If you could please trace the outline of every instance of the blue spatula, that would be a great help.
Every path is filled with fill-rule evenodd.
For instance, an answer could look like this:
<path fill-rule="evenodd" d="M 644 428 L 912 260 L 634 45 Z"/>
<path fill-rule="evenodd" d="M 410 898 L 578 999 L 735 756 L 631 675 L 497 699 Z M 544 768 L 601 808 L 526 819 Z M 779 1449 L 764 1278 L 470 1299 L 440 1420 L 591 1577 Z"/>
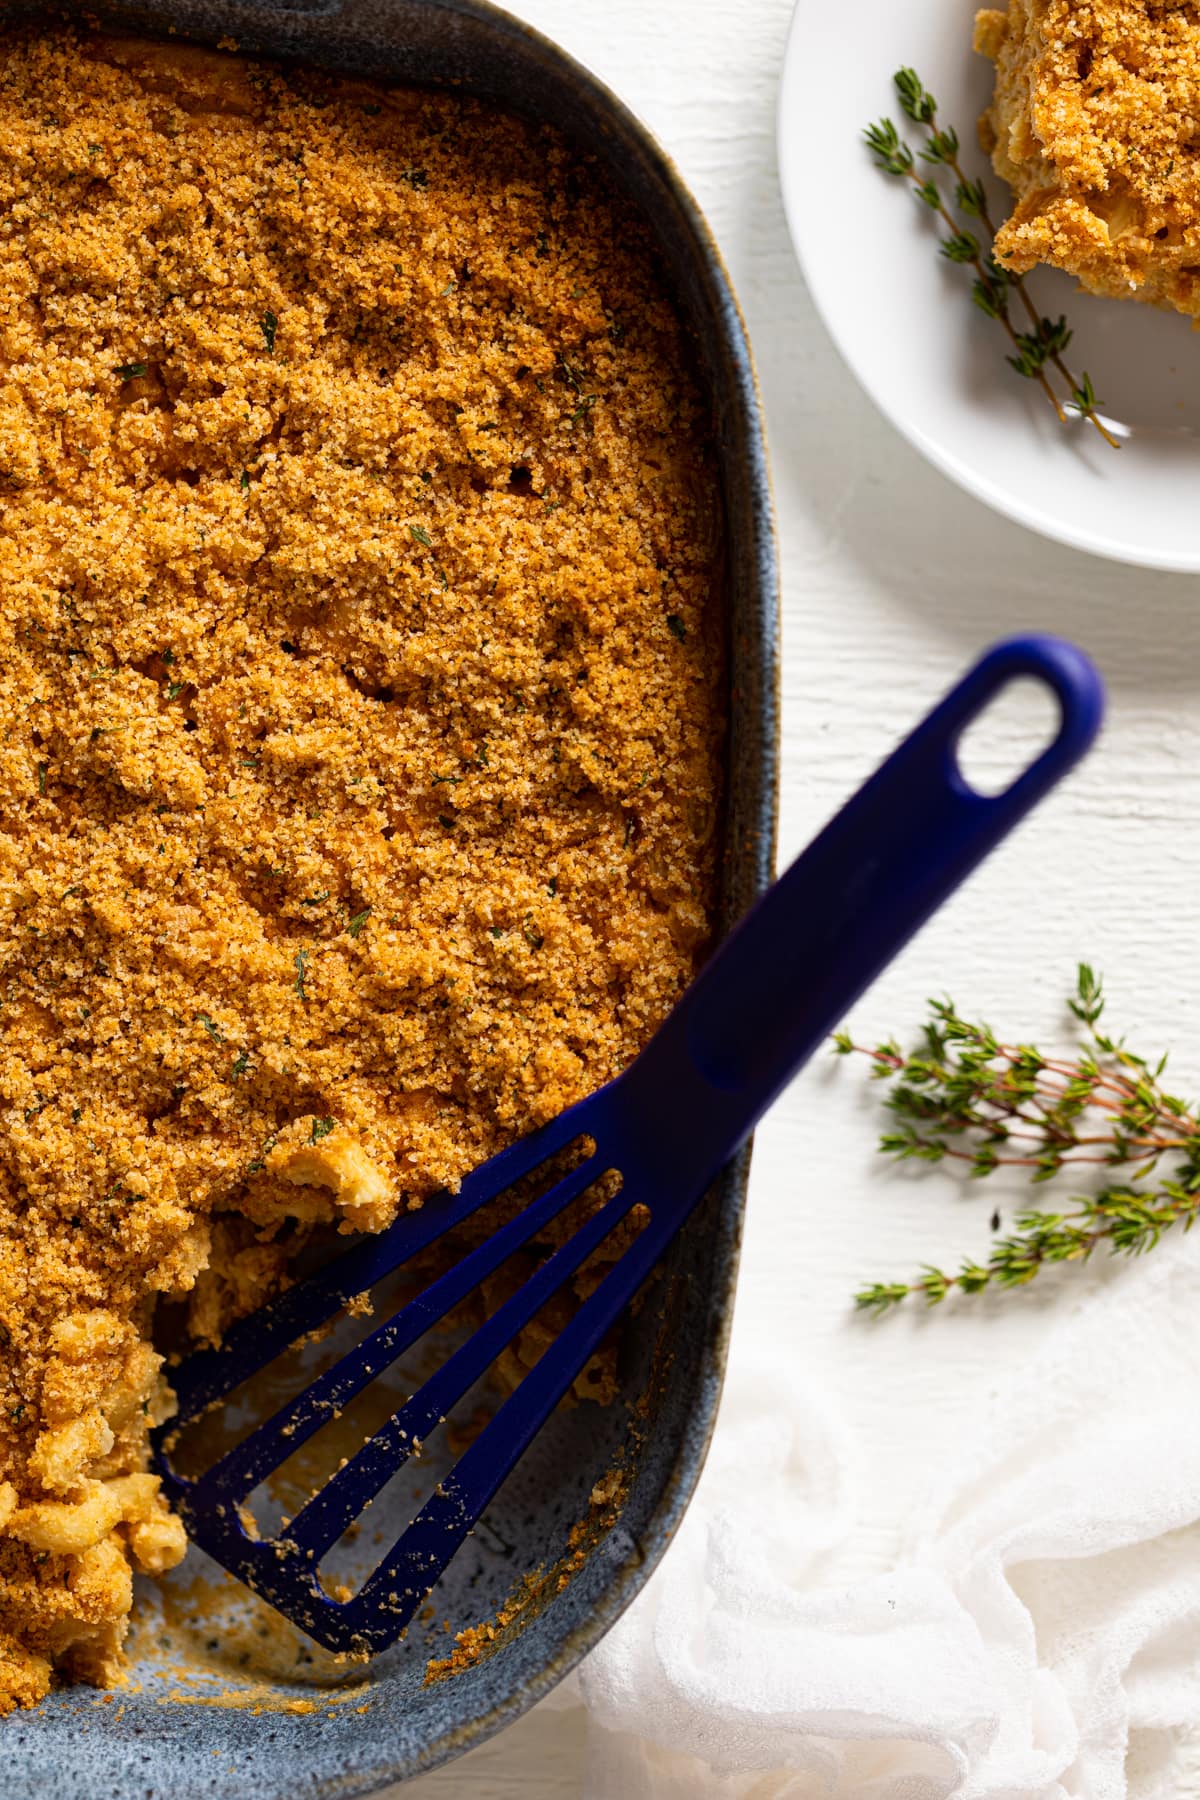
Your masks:
<path fill-rule="evenodd" d="M 430 1201 L 231 1328 L 219 1348 L 190 1356 L 173 1374 L 179 1415 L 157 1434 L 155 1456 L 165 1491 L 195 1543 L 319 1642 L 335 1651 L 378 1652 L 395 1641 L 523 1453 L 643 1283 L 708 1186 L 783 1087 L 878 973 L 955 887 L 1076 761 L 1095 737 L 1104 707 L 1101 679 L 1082 652 L 1054 638 L 1030 635 L 994 647 L 898 749 L 727 937 L 651 1042 L 620 1077 L 467 1176 L 457 1194 Z M 595 1146 L 587 1156 L 195 1480 L 173 1465 L 175 1433 L 294 1343 L 539 1166 L 583 1138 Z M 610 1170 L 620 1172 L 620 1186 L 312 1497 L 274 1538 L 260 1539 L 246 1529 L 243 1504 L 258 1485 L 463 1299 Z M 648 1222 L 447 1475 L 353 1598 L 335 1599 L 317 1578 L 322 1559 L 392 1476 L 545 1304 L 635 1207 L 648 1211 Z M 958 739 L 1001 688 L 1018 677 L 1036 677 L 1053 689 L 1062 711 L 1057 736 L 1004 793 L 986 798 L 966 785 L 955 758 Z"/>

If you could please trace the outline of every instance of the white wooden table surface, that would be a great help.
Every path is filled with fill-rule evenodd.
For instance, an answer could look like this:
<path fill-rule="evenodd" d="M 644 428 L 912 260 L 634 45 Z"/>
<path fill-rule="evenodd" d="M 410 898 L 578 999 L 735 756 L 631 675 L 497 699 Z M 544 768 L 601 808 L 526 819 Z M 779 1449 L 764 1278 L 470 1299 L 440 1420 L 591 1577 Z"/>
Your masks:
<path fill-rule="evenodd" d="M 792 856 L 937 694 L 992 637 L 1033 625 L 1065 633 L 1093 651 L 1109 680 L 1112 712 L 1103 742 L 1086 765 L 945 909 L 857 1009 L 861 1034 L 905 1033 L 920 1021 L 925 996 L 945 992 L 1018 1036 L 1062 1032 L 1061 996 L 1082 956 L 1107 973 L 1112 1016 L 1149 1052 L 1173 1045 L 1177 1087 L 1200 1092 L 1200 962 L 1195 951 L 1200 868 L 1200 600 L 1193 579 L 1135 572 L 1050 545 L 997 518 L 928 469 L 885 423 L 842 366 L 808 300 L 786 234 L 774 166 L 775 98 L 792 0 L 510 0 L 511 7 L 590 65 L 643 117 L 676 161 L 712 224 L 746 312 L 764 394 L 777 507 L 784 594 L 784 720 L 780 860 Z M 964 1200 L 951 1177 L 899 1178 L 873 1152 L 879 1116 L 857 1068 L 810 1068 L 759 1129 L 732 1351 L 770 1344 L 785 1363 L 822 1372 L 860 1438 L 873 1480 L 847 1575 L 887 1565 L 906 1511 L 1007 1364 L 1030 1353 L 1057 1312 L 1085 1302 L 1090 1276 L 1076 1273 L 1058 1290 L 867 1326 L 846 1303 L 861 1278 L 896 1275 L 986 1245 L 992 1189 Z M 572 1800 L 580 1791 L 584 1718 L 577 1710 L 536 1712 L 472 1755 L 404 1787 L 405 1800 Z"/>

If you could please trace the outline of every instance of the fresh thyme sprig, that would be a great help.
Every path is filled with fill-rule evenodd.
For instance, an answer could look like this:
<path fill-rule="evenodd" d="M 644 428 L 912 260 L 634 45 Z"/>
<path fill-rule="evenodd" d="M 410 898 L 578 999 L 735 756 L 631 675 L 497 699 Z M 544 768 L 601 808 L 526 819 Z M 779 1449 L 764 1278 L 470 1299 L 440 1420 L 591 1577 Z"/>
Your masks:
<path fill-rule="evenodd" d="M 927 1265 L 914 1280 L 868 1284 L 854 1296 L 859 1308 L 882 1314 L 913 1294 L 937 1305 L 953 1290 L 966 1294 L 1025 1285 L 1050 1263 L 1085 1261 L 1101 1243 L 1114 1253 L 1137 1254 L 1152 1248 L 1172 1225 L 1189 1229 L 1200 1211 L 1200 1112 L 1162 1087 L 1166 1056 L 1153 1066 L 1101 1029 L 1104 997 L 1101 983 L 1088 964 L 1080 964 L 1071 1009 L 1084 1030 L 1084 1041 L 1074 1057 L 1051 1059 L 1029 1045 L 1001 1043 L 988 1026 L 965 1022 L 949 1001 L 933 1001 L 920 1046 L 907 1055 L 894 1040 L 866 1049 L 841 1032 L 834 1038 L 837 1054 L 866 1054 L 876 1077 L 891 1084 L 885 1102 L 898 1124 L 880 1138 L 880 1149 L 892 1157 L 936 1163 L 950 1158 L 966 1164 L 971 1178 L 985 1178 L 1006 1165 L 1026 1168 L 1035 1183 L 1049 1182 L 1065 1169 L 1086 1165 L 1126 1168 L 1128 1177 L 1089 1196 L 1073 1196 L 1062 1211 L 1018 1211 L 1011 1234 L 997 1238 L 984 1262 L 965 1260 L 955 1274 Z"/>
<path fill-rule="evenodd" d="M 946 168 L 955 179 L 954 204 L 962 215 L 979 223 L 989 239 L 986 249 L 974 232 L 954 219 L 935 179 L 918 168 L 916 156 L 888 117 L 866 128 L 863 136 L 881 170 L 910 182 L 918 198 L 942 219 L 949 230 L 940 247 L 942 256 L 975 269 L 972 299 L 985 315 L 1001 323 L 1014 349 L 1006 359 L 1019 375 L 1037 381 L 1062 423 L 1067 419 L 1064 407 L 1045 373 L 1049 364 L 1068 386 L 1068 403 L 1113 449 L 1121 446 L 1100 418 L 1093 384 L 1086 371 L 1077 381 L 1064 360 L 1072 334 L 1064 316 L 1054 320 L 1040 316 L 1020 275 L 1004 270 L 992 252 L 997 230 L 989 211 L 984 183 L 967 175 L 961 163 L 959 138 L 953 127 L 939 125 L 935 100 L 912 69 L 903 68 L 893 77 L 904 115 L 924 130 L 926 140 L 917 155 L 929 169 Z M 1010 293 L 1015 293 L 1028 317 L 1030 330 L 1019 331 L 1009 315 Z"/>
<path fill-rule="evenodd" d="M 886 118 L 866 128 L 863 135 L 879 166 L 889 174 L 906 177 L 913 185 L 917 198 L 941 218 L 950 234 L 941 241 L 941 254 L 952 262 L 970 265 L 977 272 L 972 297 L 985 315 L 998 321 L 1007 333 L 1016 353 L 1006 359 L 1018 372 L 1038 382 L 1062 424 L 1066 421 L 1065 413 L 1044 372 L 1045 354 L 1033 334 L 1019 334 L 1009 318 L 1007 296 L 1010 276 L 986 253 L 973 233 L 960 227 L 949 211 L 937 183 L 918 169 L 911 149 L 899 135 L 893 122 Z"/>

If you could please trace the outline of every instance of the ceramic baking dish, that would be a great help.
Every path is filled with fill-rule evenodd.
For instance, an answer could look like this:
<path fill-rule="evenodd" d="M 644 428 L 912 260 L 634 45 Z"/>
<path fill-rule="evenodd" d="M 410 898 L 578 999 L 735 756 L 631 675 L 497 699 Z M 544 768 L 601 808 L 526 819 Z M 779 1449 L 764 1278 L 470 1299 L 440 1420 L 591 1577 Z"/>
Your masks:
<path fill-rule="evenodd" d="M 105 1705 L 86 1687 L 57 1691 L 35 1713 L 12 1716 L 1 1726 L 5 1799 L 190 1800 L 245 1792 L 263 1800 L 348 1800 L 445 1761 L 511 1721 L 550 1689 L 600 1637 L 644 1584 L 679 1522 L 700 1472 L 716 1409 L 730 1318 L 748 1163 L 746 1152 L 724 1173 L 675 1245 L 643 1308 L 626 1326 L 620 1352 L 624 1404 L 562 1412 L 501 1495 L 437 1592 L 437 1619 L 374 1663 L 355 1704 L 326 1705 L 319 1685 L 270 1683 L 257 1704 L 223 1621 L 207 1637 L 204 1675 L 188 1681 L 188 1647 L 198 1645 L 196 1592 L 178 1603 L 192 1623 L 172 1643 L 135 1663 L 132 1688 Z M 288 7 L 242 0 L 121 0 L 86 7 L 88 17 L 124 32 L 208 44 L 233 38 L 242 50 L 389 81 L 451 87 L 558 126 L 580 149 L 599 156 L 648 223 L 691 338 L 713 416 L 726 522 L 725 587 L 730 683 L 722 871 L 722 931 L 766 885 L 772 867 L 776 788 L 777 579 L 762 425 L 745 331 L 725 272 L 696 206 L 662 153 L 617 98 L 555 46 L 481 0 L 302 0 Z M 481 1660 L 442 1681 L 426 1682 L 428 1660 L 452 1647 L 454 1630 L 492 1617 L 533 1569 L 553 1575 Z M 560 1579 L 555 1567 L 595 1485 L 624 1456 L 620 1502 Z M 26 21 L 71 11 L 0 0 L 0 22 Z M 183 1699 L 250 1699 L 251 1705 L 182 1704 Z M 296 1715 L 276 1709 L 291 1698 L 317 1708 Z"/>

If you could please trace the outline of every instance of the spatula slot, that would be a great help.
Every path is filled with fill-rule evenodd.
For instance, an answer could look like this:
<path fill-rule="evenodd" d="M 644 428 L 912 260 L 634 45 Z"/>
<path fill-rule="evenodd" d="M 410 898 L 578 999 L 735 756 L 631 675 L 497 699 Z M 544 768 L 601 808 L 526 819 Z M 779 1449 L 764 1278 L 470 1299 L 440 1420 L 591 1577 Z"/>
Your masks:
<path fill-rule="evenodd" d="M 288 1586 L 297 1604 L 292 1616 L 323 1643 L 362 1648 L 369 1640 L 356 1624 L 363 1604 L 384 1619 L 371 1643 L 391 1641 L 436 1578 L 440 1563 L 426 1544 L 430 1506 L 466 1531 L 472 1522 L 455 1495 L 456 1469 L 471 1460 L 455 1437 L 485 1404 L 482 1434 L 530 1384 L 540 1385 L 541 1353 L 508 1400 L 493 1381 L 500 1354 L 530 1326 L 542 1325 L 565 1284 L 581 1283 L 566 1311 L 578 1317 L 580 1293 L 595 1298 L 595 1284 L 628 1262 L 651 1218 L 612 1169 L 596 1174 L 593 1161 L 584 1161 L 368 1337 L 301 1397 L 310 1416 L 332 1392 L 348 1395 L 347 1406 L 321 1416 L 302 1448 L 311 1457 L 324 1433 L 340 1456 L 321 1486 L 321 1469 L 296 1457 L 278 1422 L 290 1412 L 283 1407 L 182 1497 L 183 1506 L 215 1509 L 226 1521 L 222 1558 L 265 1594 Z M 517 1253 L 535 1254 L 539 1230 L 564 1240 L 543 1243 L 534 1268 L 496 1305 L 483 1304 L 483 1321 L 447 1355 L 444 1344 L 432 1346 L 433 1373 L 373 1431 L 364 1431 L 362 1406 L 380 1408 L 396 1390 L 380 1376 L 378 1345 L 395 1334 L 405 1353 L 392 1358 L 392 1381 L 401 1380 L 408 1355 L 423 1356 L 422 1336 L 444 1337 L 449 1327 L 446 1294 L 466 1295 Z M 383 1534 L 361 1515 L 390 1486 L 394 1490 L 378 1517 L 409 1517 L 413 1525 L 379 1558 Z M 289 1519 L 280 1501 L 279 1472 L 294 1477 L 305 1504 Z M 425 1447 L 434 1438 L 434 1455 L 426 1466 Z M 361 1442 L 347 1460 L 344 1444 Z"/>
<path fill-rule="evenodd" d="M 437 1371 L 346 1468 L 330 1478 L 282 1534 L 313 1550 L 325 1590 L 342 1598 L 380 1564 L 398 1517 L 414 1516 L 420 1503 L 444 1492 L 444 1480 L 457 1460 L 551 1348 L 561 1329 L 651 1223 L 649 1208 L 623 1200 L 619 1175 L 611 1170 L 580 1196 L 571 1209 L 580 1228 L 556 1245 L 531 1246 L 505 1265 L 474 1334 L 447 1359 L 442 1351 Z M 607 1350 L 602 1345 L 575 1382 L 576 1399 L 602 1398 Z M 374 1500 L 362 1508 L 361 1489 L 383 1476 Z M 480 1339 L 506 1347 L 486 1362 Z M 337 1538 L 321 1547 L 337 1522 L 346 1520 Z M 374 1517 L 389 1522 L 388 1534 L 373 1524 Z"/>
<path fill-rule="evenodd" d="M 318 1559 L 420 1444 L 431 1437 L 467 1392 L 492 1366 L 617 1224 L 628 1207 L 621 1201 L 619 1180 L 605 1183 L 609 1198 L 599 1211 L 587 1204 L 591 1190 L 585 1165 L 561 1183 L 537 1207 L 528 1209 L 434 1285 L 465 1293 L 474 1266 L 493 1274 L 504 1267 L 496 1249 L 508 1238 L 516 1250 L 531 1244 L 530 1224 L 540 1216 L 547 1225 L 555 1223 L 554 1199 L 574 1183 L 587 1215 L 575 1232 L 547 1255 L 504 1301 L 490 1310 L 485 1300 L 475 1331 L 448 1357 L 438 1355 L 432 1374 L 343 1467 L 334 1472 L 287 1528 L 287 1536 Z"/>
<path fill-rule="evenodd" d="M 415 1445 L 434 1432 L 500 1353 L 629 1210 L 619 1199 L 620 1179 L 613 1170 L 597 1174 L 587 1141 L 554 1165 L 573 1164 L 557 1181 L 527 1183 L 516 1204 L 503 1192 L 485 1240 L 427 1284 L 351 1345 L 342 1334 L 356 1331 L 352 1317 L 314 1349 L 325 1367 L 207 1469 L 197 1493 L 234 1512 L 250 1535 L 269 1542 L 283 1536 L 299 1545 L 310 1568 L 345 1533 L 366 1503 L 409 1461 Z M 517 1255 L 526 1271 L 533 1256 L 538 1267 L 502 1305 L 490 1307 L 482 1289 Z M 473 1296 L 475 1317 L 487 1320 L 489 1351 L 479 1353 L 486 1336 L 476 1333 L 461 1351 L 447 1355 L 447 1338 L 458 1323 L 469 1324 Z M 408 1398 L 431 1363 L 437 1374 Z M 291 1353 L 303 1360 L 304 1346 Z"/>
<path fill-rule="evenodd" d="M 591 1153 L 591 1141 L 572 1123 L 577 1107 L 511 1145 L 465 1177 L 457 1193 L 434 1196 L 414 1212 L 403 1212 L 383 1233 L 362 1238 L 322 1268 L 296 1282 L 250 1316 L 229 1325 L 219 1346 L 188 1356 L 172 1375 L 178 1402 L 177 1420 L 187 1420 L 235 1392 L 249 1377 L 336 1316 L 341 1309 L 401 1265 L 411 1263 L 440 1238 L 458 1230 L 463 1223 L 508 1190 L 545 1168 L 552 1177 L 558 1157 L 578 1145 L 581 1157 Z"/>
<path fill-rule="evenodd" d="M 376 1259 L 385 1272 L 316 1330 L 276 1351 L 268 1334 L 265 1358 L 254 1355 L 251 1343 L 241 1361 L 245 1376 L 228 1390 L 223 1406 L 206 1409 L 171 1428 L 167 1441 L 174 1470 L 190 1480 L 212 1469 L 234 1450 L 245 1452 L 250 1436 L 269 1424 L 281 1435 L 278 1455 L 266 1461 L 266 1443 L 258 1440 L 262 1475 L 288 1457 L 321 1425 L 310 1422 L 327 1398 L 330 1420 L 344 1413 L 348 1399 L 343 1393 L 313 1393 L 313 1386 L 411 1302 L 417 1301 L 471 1252 L 493 1242 L 503 1227 L 520 1236 L 513 1222 L 527 1216 L 532 1231 L 538 1220 L 528 1209 L 548 1199 L 551 1213 L 574 1202 L 581 1184 L 578 1175 L 594 1152 L 594 1140 L 581 1135 L 506 1187 L 482 1196 L 463 1218 L 461 1196 L 436 1195 L 419 1211 L 396 1223 L 385 1238 L 413 1220 L 421 1223 L 425 1240 L 395 1268 L 383 1254 Z M 329 1279 L 332 1270 L 347 1260 L 343 1254 L 307 1278 L 305 1285 Z M 285 1416 L 290 1402 L 310 1396 L 304 1420 Z M 469 1288 L 450 1304 L 449 1327 Z M 445 1294 L 430 1302 L 432 1323 Z M 296 1289 L 280 1298 L 285 1305 Z M 370 1249 L 380 1240 L 364 1240 Z"/>

